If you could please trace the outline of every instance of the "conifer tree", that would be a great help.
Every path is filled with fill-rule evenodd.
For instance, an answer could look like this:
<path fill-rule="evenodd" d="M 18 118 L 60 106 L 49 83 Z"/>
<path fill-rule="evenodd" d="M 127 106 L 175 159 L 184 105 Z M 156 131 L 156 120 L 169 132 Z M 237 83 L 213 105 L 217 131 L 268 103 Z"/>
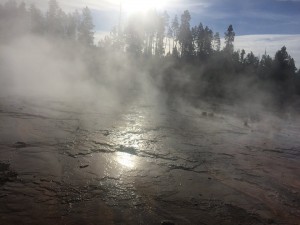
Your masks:
<path fill-rule="evenodd" d="M 91 12 L 88 7 L 86 7 L 82 10 L 81 21 L 78 30 L 78 40 L 84 45 L 88 46 L 92 46 L 94 42 L 94 30 L 93 32 L 94 26 L 91 13 Z"/>
<path fill-rule="evenodd" d="M 233 26 L 231 25 L 230 24 L 226 32 L 225 33 L 225 46 L 224 50 L 227 51 L 227 52 L 232 54 L 234 50 L 234 45 L 233 45 L 235 38 L 235 33 L 233 29 Z"/>

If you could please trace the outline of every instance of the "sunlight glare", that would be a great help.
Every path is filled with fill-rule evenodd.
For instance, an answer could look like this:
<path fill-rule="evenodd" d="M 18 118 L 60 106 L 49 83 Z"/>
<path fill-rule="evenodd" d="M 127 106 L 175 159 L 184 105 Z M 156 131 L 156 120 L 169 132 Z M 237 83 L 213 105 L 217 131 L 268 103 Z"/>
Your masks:
<path fill-rule="evenodd" d="M 123 10 L 127 13 L 144 12 L 145 12 L 152 9 L 161 10 L 165 8 L 167 3 L 167 0 L 123 0 L 122 3 Z"/>
<path fill-rule="evenodd" d="M 130 169 L 133 169 L 135 165 L 134 158 L 134 156 L 128 153 L 120 152 L 115 153 L 117 154 L 117 159 L 116 157 L 117 162 L 123 166 L 124 166 Z"/>

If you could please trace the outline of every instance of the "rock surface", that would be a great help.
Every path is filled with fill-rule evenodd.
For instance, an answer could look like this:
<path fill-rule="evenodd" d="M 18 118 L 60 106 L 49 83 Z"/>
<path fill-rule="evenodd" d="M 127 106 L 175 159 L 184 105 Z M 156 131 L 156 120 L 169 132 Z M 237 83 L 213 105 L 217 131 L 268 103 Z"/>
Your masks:
<path fill-rule="evenodd" d="M 64 102 L 45 100 L 39 101 L 8 99 L 0 99 L 0 176 L 0 217 L 1 225 L 17 224 L 195 224 L 229 224 L 275 224 L 298 225 L 300 220 L 300 141 L 299 137 L 300 129 L 299 117 L 295 117 L 291 123 L 273 115 L 261 113 L 259 122 L 251 121 L 251 129 L 243 124 L 243 118 L 235 114 L 234 109 L 224 106 L 222 110 L 203 116 L 203 112 L 211 112 L 210 108 L 192 109 L 186 108 L 183 112 L 171 107 L 145 106 L 138 102 L 128 104 L 118 111 L 90 109 L 82 106 L 76 107 Z"/>

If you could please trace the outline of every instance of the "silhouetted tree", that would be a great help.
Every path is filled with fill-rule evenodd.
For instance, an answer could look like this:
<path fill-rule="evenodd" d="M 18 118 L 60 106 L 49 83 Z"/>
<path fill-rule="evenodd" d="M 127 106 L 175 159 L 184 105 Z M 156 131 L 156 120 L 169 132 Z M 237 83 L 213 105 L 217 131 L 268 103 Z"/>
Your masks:
<path fill-rule="evenodd" d="M 181 49 L 181 57 L 186 58 L 188 58 L 193 55 L 193 39 L 192 34 L 190 28 L 190 22 L 191 18 L 190 14 L 188 10 L 185 10 L 181 17 L 181 23 L 179 28 L 178 41 L 180 45 Z"/>
<path fill-rule="evenodd" d="M 259 60 L 258 57 L 257 57 L 252 53 L 254 52 L 249 52 L 251 53 L 248 53 L 245 59 L 245 62 L 243 62 L 247 65 L 245 66 L 251 66 L 255 68 L 257 68 L 259 64 Z"/>
<path fill-rule="evenodd" d="M 221 42 L 219 32 L 216 32 L 213 38 L 213 46 L 214 50 L 218 52 L 219 51 L 220 51 L 221 46 Z"/>
<path fill-rule="evenodd" d="M 296 69 L 295 65 L 294 60 L 287 52 L 287 50 L 285 46 L 283 46 L 280 50 L 276 52 L 274 60 L 273 75 L 274 78 L 277 85 L 277 94 L 279 98 L 279 102 L 281 106 L 285 106 L 286 102 L 291 95 L 295 93 L 295 80 L 296 76 L 295 75 Z"/>
<path fill-rule="evenodd" d="M 234 49 L 234 45 L 233 45 L 235 37 L 235 33 L 233 29 L 233 26 L 231 25 L 230 24 L 226 32 L 225 33 L 225 46 L 224 50 L 228 52 L 229 53 L 233 53 Z"/>
<path fill-rule="evenodd" d="M 294 60 L 287 52 L 287 50 L 285 46 L 283 46 L 280 50 L 276 52 L 274 61 L 275 71 L 275 79 L 280 81 L 284 81 L 289 79 L 295 75 L 296 69 L 295 65 Z"/>
<path fill-rule="evenodd" d="M 199 25 L 200 26 L 197 26 L 192 29 L 192 33 L 194 41 L 194 47 L 196 50 L 196 55 L 201 59 L 205 59 L 211 54 L 213 50 L 212 46 L 213 38 L 213 34 L 212 30 L 207 27 L 207 26 L 204 28 L 201 22 Z"/>
<path fill-rule="evenodd" d="M 200 57 L 203 51 L 204 45 L 204 31 L 203 24 L 201 23 L 197 26 L 196 26 L 192 29 L 192 33 L 194 42 L 194 47 L 196 51 L 196 55 Z"/>
<path fill-rule="evenodd" d="M 259 70 L 258 74 L 260 78 L 264 80 L 266 79 L 270 79 L 271 77 L 272 70 L 273 66 L 273 59 L 265 52 L 260 61 L 259 66 Z"/>
<path fill-rule="evenodd" d="M 204 53 L 205 57 L 209 56 L 212 52 L 213 50 L 212 46 L 213 36 L 213 31 L 206 26 L 204 30 Z"/>

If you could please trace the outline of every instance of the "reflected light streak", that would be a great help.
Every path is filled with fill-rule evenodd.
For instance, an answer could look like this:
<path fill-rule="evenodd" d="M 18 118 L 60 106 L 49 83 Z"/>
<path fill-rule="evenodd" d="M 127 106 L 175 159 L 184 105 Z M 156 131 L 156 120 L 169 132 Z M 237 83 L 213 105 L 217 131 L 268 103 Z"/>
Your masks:
<path fill-rule="evenodd" d="M 116 161 L 123 166 L 129 168 L 129 169 L 133 169 L 135 166 L 135 161 L 134 156 L 128 153 L 122 152 L 117 152 L 116 155 Z"/>

